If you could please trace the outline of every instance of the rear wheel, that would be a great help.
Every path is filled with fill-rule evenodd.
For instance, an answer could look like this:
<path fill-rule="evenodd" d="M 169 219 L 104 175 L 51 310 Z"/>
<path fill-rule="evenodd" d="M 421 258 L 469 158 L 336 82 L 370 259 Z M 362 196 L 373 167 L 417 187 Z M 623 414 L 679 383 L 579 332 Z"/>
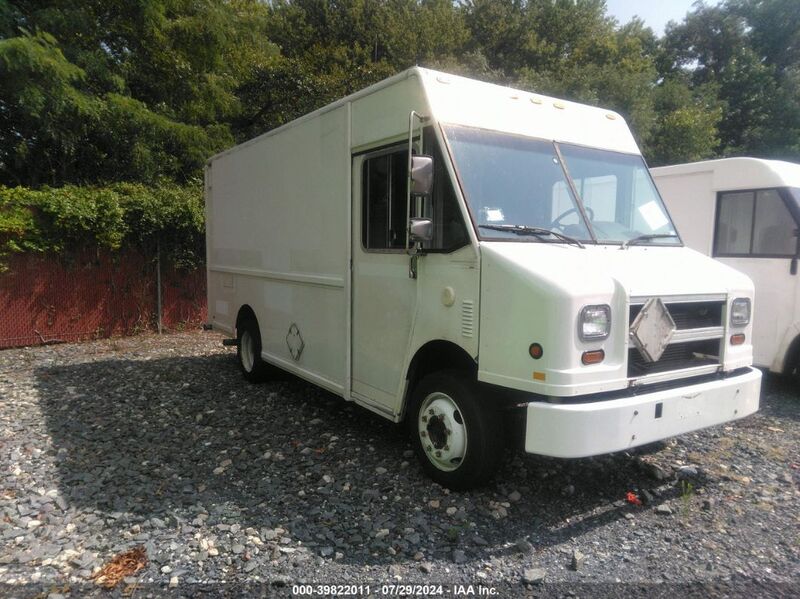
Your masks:
<path fill-rule="evenodd" d="M 454 490 L 465 490 L 484 484 L 490 480 L 497 471 L 504 445 L 500 415 L 492 405 L 479 397 L 477 385 L 466 372 L 454 371 L 444 371 L 429 375 L 422 379 L 414 390 L 408 423 L 415 451 L 425 472 L 437 483 Z"/>
<path fill-rule="evenodd" d="M 245 379 L 251 382 L 260 382 L 266 380 L 269 375 L 271 367 L 261 358 L 261 339 L 259 327 L 255 320 L 244 320 L 237 329 L 237 333 L 238 349 L 237 354 L 240 367 Z"/>

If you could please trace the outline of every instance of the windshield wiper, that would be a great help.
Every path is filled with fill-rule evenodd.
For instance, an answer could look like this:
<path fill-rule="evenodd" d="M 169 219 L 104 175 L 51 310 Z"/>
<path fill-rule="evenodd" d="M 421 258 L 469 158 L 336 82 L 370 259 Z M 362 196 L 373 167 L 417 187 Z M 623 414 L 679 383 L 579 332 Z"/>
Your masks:
<path fill-rule="evenodd" d="M 574 238 L 552 230 L 540 227 L 535 227 L 524 225 L 478 225 L 479 228 L 510 232 L 519 235 L 528 235 L 540 237 L 547 236 L 552 236 L 566 243 L 585 249 L 585 246 L 578 240 Z"/>
<path fill-rule="evenodd" d="M 656 239 L 667 238 L 676 238 L 679 236 L 673 233 L 671 234 L 646 234 L 637 236 L 622 243 L 620 249 L 625 249 L 631 245 L 636 245 L 642 242 Z"/>

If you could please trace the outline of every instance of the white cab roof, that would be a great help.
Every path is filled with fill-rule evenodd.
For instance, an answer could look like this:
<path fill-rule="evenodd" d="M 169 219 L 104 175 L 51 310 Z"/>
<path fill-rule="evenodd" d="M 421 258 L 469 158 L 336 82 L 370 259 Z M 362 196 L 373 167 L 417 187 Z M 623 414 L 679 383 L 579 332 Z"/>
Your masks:
<path fill-rule="evenodd" d="M 738 157 L 696 162 L 656 168 L 651 169 L 652 174 L 656 177 L 678 176 L 708 172 L 713 172 L 713 190 L 718 191 L 744 189 L 756 189 L 772 187 L 800 187 L 800 164 L 783 161 L 768 160 L 746 157 Z"/>
<path fill-rule="evenodd" d="M 640 154 L 638 147 L 624 119 L 613 111 L 568 101 L 426 69 L 417 68 L 424 86 L 433 118 L 441 123 L 451 123 L 588 146 L 628 153 Z"/>
<path fill-rule="evenodd" d="M 605 109 L 559 99 L 419 67 L 413 67 L 241 144 L 211 157 L 210 162 L 223 155 L 230 153 L 344 105 L 412 78 L 417 78 L 428 107 L 428 115 L 438 122 L 463 125 L 627 153 L 641 154 L 637 144 L 625 121 L 618 113 Z"/>

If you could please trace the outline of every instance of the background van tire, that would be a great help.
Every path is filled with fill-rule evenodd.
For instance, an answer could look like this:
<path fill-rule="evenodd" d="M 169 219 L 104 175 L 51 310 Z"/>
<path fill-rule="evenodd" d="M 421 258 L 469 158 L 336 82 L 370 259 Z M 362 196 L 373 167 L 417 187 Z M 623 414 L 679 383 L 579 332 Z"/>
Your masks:
<path fill-rule="evenodd" d="M 430 374 L 418 382 L 413 392 L 407 422 L 414 450 L 426 474 L 436 482 L 452 490 L 463 491 L 485 484 L 494 476 L 499 466 L 505 445 L 501 417 L 491 399 L 479 397 L 478 386 L 470 374 L 462 371 L 449 370 Z"/>
<path fill-rule="evenodd" d="M 253 383 L 261 382 L 269 378 L 272 367 L 261 359 L 261 353 L 262 346 L 259 327 L 254 319 L 243 320 L 237 330 L 237 355 L 239 366 L 245 379 Z"/>

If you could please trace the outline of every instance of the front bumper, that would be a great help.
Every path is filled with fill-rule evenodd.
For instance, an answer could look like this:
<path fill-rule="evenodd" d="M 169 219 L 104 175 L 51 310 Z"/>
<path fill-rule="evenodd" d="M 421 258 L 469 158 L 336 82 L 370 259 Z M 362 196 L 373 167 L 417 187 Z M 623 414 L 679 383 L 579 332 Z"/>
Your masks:
<path fill-rule="evenodd" d="M 723 379 L 628 397 L 585 403 L 554 404 L 541 402 L 528 403 L 526 409 L 525 450 L 529 453 L 566 458 L 575 458 L 604 454 L 628 449 L 685 433 L 741 418 L 757 411 L 759 405 L 761 372 L 750 367 L 745 373 Z"/>

